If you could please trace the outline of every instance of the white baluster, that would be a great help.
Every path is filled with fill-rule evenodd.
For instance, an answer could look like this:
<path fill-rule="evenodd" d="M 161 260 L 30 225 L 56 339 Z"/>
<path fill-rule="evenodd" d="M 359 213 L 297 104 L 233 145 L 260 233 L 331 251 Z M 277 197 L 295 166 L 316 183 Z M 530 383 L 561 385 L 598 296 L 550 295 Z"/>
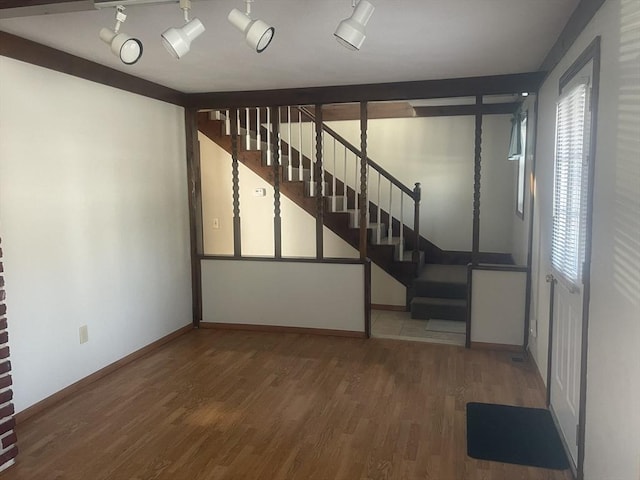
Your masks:
<path fill-rule="evenodd" d="M 380 244 L 381 242 L 382 227 L 381 220 L 381 175 L 378 171 L 377 188 L 377 220 L 378 224 L 377 233 L 377 243 Z"/>
<path fill-rule="evenodd" d="M 241 125 L 240 118 L 241 116 L 240 109 L 237 109 L 236 113 L 237 121 L 237 127 L 236 131 L 238 136 L 242 135 L 241 134 Z M 239 148 L 241 147 L 241 143 L 239 142 L 238 146 Z"/>
<path fill-rule="evenodd" d="M 245 138 L 246 150 L 250 150 L 251 148 L 251 135 L 250 114 L 250 108 L 247 107 L 245 110 Z"/>
<path fill-rule="evenodd" d="M 391 181 L 389 181 L 389 213 L 388 218 L 389 216 L 388 236 L 387 240 L 389 245 L 392 241 L 392 239 L 393 233 L 392 227 L 393 221 L 392 223 L 393 218 L 392 213 L 392 197 L 393 185 Z"/>
<path fill-rule="evenodd" d="M 271 120 L 271 109 L 267 108 L 266 122 L 267 124 L 267 164 L 269 167 L 272 163 L 272 155 L 271 134 L 271 127 L 272 129 Z"/>
<path fill-rule="evenodd" d="M 292 182 L 293 176 L 292 167 L 292 136 L 291 113 L 291 107 L 287 106 L 288 138 L 288 180 Z"/>
<path fill-rule="evenodd" d="M 344 149 L 343 162 L 344 169 L 343 170 L 343 210 L 347 211 L 348 207 L 348 193 L 347 170 L 347 148 L 345 145 Z"/>
<path fill-rule="evenodd" d="M 231 135 L 230 118 L 230 111 L 227 109 L 225 112 L 225 134 L 227 135 Z"/>
<path fill-rule="evenodd" d="M 359 212 L 358 181 L 358 175 L 359 159 L 356 154 L 354 161 L 355 165 L 355 183 L 354 187 L 355 199 L 355 208 L 356 212 L 355 217 L 356 221 L 354 226 L 359 227 L 359 219 L 360 217 Z"/>
<path fill-rule="evenodd" d="M 403 204 L 404 194 L 401 189 L 400 192 L 400 248 L 399 252 L 400 256 L 399 260 L 403 261 L 404 247 L 404 240 L 403 229 L 404 225 L 403 214 Z"/>
<path fill-rule="evenodd" d="M 333 136 L 333 159 L 332 182 L 332 197 L 331 207 L 332 205 L 331 211 L 334 212 L 336 211 L 336 178 L 337 174 L 336 167 L 336 140 Z"/>
<path fill-rule="evenodd" d="M 303 144 L 302 123 L 302 114 L 300 109 L 298 109 L 298 159 L 299 157 L 298 164 L 298 177 L 299 181 L 304 181 L 303 172 L 303 166 L 304 168 L 303 161 L 304 156 L 303 153 L 303 149 L 302 142 Z"/>
<path fill-rule="evenodd" d="M 257 149 L 261 151 L 261 118 L 260 111 L 261 111 L 260 107 L 257 107 L 256 110 L 257 121 L 256 124 L 257 134 L 256 138 L 257 144 Z"/>
<path fill-rule="evenodd" d="M 282 150 L 281 139 L 281 109 L 279 106 L 277 109 L 278 135 L 276 140 L 277 142 L 278 159 L 280 167 L 281 166 L 283 166 Z"/>

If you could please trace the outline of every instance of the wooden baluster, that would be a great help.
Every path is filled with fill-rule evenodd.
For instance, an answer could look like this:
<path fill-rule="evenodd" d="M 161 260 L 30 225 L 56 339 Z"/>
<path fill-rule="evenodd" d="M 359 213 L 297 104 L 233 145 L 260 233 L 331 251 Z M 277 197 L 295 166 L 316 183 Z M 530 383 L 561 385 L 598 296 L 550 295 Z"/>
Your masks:
<path fill-rule="evenodd" d="M 313 189 L 315 184 L 315 172 L 314 159 L 315 155 L 313 155 L 313 133 L 312 133 L 310 138 L 312 139 L 311 142 L 311 148 L 312 148 L 310 156 L 309 155 L 310 161 L 310 174 L 309 187 L 310 193 Z M 317 136 L 315 140 L 316 144 L 316 151 L 317 149 Z"/>
<path fill-rule="evenodd" d="M 323 188 L 322 183 L 323 179 L 322 168 L 323 162 L 322 153 L 322 105 L 315 105 L 316 153 L 316 160 L 315 164 L 316 174 L 316 256 L 320 261 L 323 257 L 323 217 L 324 213 L 323 208 L 324 199 L 321 193 Z"/>
<path fill-rule="evenodd" d="M 256 117 L 257 119 L 256 124 L 257 134 L 256 136 L 257 148 L 259 151 L 262 149 L 261 144 L 261 117 L 260 113 L 261 109 L 262 108 L 258 107 L 256 109 Z"/>
<path fill-rule="evenodd" d="M 415 240 L 412 258 L 413 262 L 417 264 L 420 258 L 420 213 L 421 191 L 421 183 L 415 183 L 414 192 L 413 199 L 414 197 L 414 230 Z"/>
<path fill-rule="evenodd" d="M 272 128 L 271 121 L 271 113 L 272 109 L 268 107 L 266 111 L 267 137 L 267 166 L 270 166 L 272 163 L 272 147 L 271 134 L 272 136 L 271 129 Z"/>
<path fill-rule="evenodd" d="M 367 229 L 368 225 L 366 223 L 368 206 L 367 193 L 367 167 L 368 163 L 367 158 L 367 125 L 368 121 L 367 112 L 367 102 L 360 102 L 360 118 L 361 140 L 361 179 L 360 192 L 361 196 L 360 207 L 360 258 L 363 260 L 367 258 Z"/>
<path fill-rule="evenodd" d="M 238 109 L 232 109 L 231 136 L 232 162 L 232 178 L 233 212 L 234 217 L 233 222 L 234 257 L 241 257 L 241 227 L 240 214 L 239 181 L 238 146 L 239 120 L 239 114 Z"/>
<path fill-rule="evenodd" d="M 377 233 L 376 240 L 377 244 L 381 243 L 382 226 L 381 219 L 381 174 L 382 173 L 378 172 L 377 185 L 377 212 L 376 219 L 378 223 Z"/>
<path fill-rule="evenodd" d="M 250 108 L 247 107 L 245 110 L 245 146 L 248 152 L 251 148 L 251 133 L 250 112 Z"/>
<path fill-rule="evenodd" d="M 399 253 L 399 260 L 402 261 L 404 256 L 404 235 L 403 231 L 404 227 L 403 208 L 404 200 L 404 192 L 400 189 L 400 231 L 399 235 L 400 239 L 399 240 L 400 244 Z"/>
<path fill-rule="evenodd" d="M 393 184 L 390 179 L 389 182 L 389 202 L 388 219 L 389 223 L 388 227 L 387 242 L 389 245 L 392 241 L 393 233 L 393 227 L 392 204 L 392 200 Z"/>
<path fill-rule="evenodd" d="M 227 135 L 231 135 L 231 125 L 230 112 L 227 108 L 225 115 L 225 134 Z"/>
<path fill-rule="evenodd" d="M 282 257 L 281 212 L 280 189 L 280 178 L 281 174 L 280 161 L 280 150 L 274 147 L 273 170 L 274 196 L 274 257 L 278 259 Z M 274 137 L 278 142 L 280 137 L 280 125 L 279 116 L 272 115 L 274 122 L 272 127 Z"/>
<path fill-rule="evenodd" d="M 482 132 L 482 125 L 483 117 L 480 111 L 483 100 L 482 96 L 476 96 L 476 104 L 478 107 L 478 112 L 475 116 L 475 144 L 474 167 L 474 185 L 473 208 L 473 225 L 472 248 L 472 264 L 476 266 L 479 262 L 480 240 L 480 204 L 481 182 L 481 154 Z"/>
<path fill-rule="evenodd" d="M 331 211 L 334 212 L 336 211 L 336 188 L 337 182 L 336 159 L 336 140 L 337 139 L 333 138 L 333 160 L 332 183 L 332 189 L 331 193 L 332 197 L 331 207 Z"/>
<path fill-rule="evenodd" d="M 304 167 L 303 161 L 304 157 L 303 152 L 302 113 L 302 112 L 298 107 L 298 177 L 299 181 L 304 181 L 304 173 L 303 175 Z"/>
<path fill-rule="evenodd" d="M 367 161 L 366 174 L 367 198 L 366 207 L 366 225 L 369 226 L 370 222 L 370 218 L 369 197 L 368 193 L 370 177 L 369 178 L 370 170 L 370 166 Z"/>

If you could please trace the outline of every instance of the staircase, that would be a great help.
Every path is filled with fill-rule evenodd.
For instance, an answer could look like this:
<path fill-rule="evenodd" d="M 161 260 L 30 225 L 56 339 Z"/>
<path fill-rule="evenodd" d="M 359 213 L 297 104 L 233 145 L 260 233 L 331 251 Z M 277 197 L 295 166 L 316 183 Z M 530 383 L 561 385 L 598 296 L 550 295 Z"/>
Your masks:
<path fill-rule="evenodd" d="M 278 171 L 280 192 L 313 216 L 317 215 L 317 194 L 324 197 L 324 225 L 357 250 L 360 237 L 359 220 L 358 167 L 360 151 L 326 125 L 322 129 L 324 147 L 331 141 L 334 150 L 333 164 L 335 176 L 324 168 L 322 172 L 322 191 L 317 191 L 317 177 L 314 181 L 314 152 L 302 152 L 302 129 L 298 148 L 293 146 L 292 128 L 301 128 L 301 122 L 314 122 L 315 118 L 311 112 L 301 107 L 283 107 L 282 116 L 288 121 L 279 127 L 288 129 L 290 143 L 272 137 L 272 132 L 263 125 L 268 113 L 265 109 L 248 109 L 237 117 L 237 159 L 269 184 L 274 185 L 273 150 L 277 148 L 279 153 Z M 404 221 L 403 202 L 415 201 L 415 209 L 419 208 L 420 191 L 418 183 L 412 191 L 368 158 L 369 170 L 377 177 L 377 183 L 369 182 L 368 222 L 367 227 L 367 256 L 391 276 L 407 287 L 407 307 L 411 309 L 412 318 L 426 319 L 433 318 L 465 321 L 466 317 L 466 265 L 444 265 L 457 260 L 415 232 Z M 201 112 L 198 116 L 198 130 L 232 155 L 231 119 L 228 111 L 218 112 Z M 353 175 L 351 184 L 342 180 L 347 178 L 347 152 L 352 152 L 354 160 L 349 168 Z M 336 144 L 344 151 L 344 170 L 336 165 Z M 381 184 L 389 191 L 388 208 L 382 209 Z M 298 124 L 292 122 L 292 109 L 297 112 Z M 377 189 L 377 196 L 371 191 Z M 395 195 L 396 205 L 392 204 Z"/>

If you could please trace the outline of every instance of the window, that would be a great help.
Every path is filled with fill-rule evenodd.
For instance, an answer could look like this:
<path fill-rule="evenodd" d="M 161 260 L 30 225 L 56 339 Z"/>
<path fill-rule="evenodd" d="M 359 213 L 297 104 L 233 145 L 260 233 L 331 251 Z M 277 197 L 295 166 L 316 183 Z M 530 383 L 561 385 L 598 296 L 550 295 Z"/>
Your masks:
<path fill-rule="evenodd" d="M 585 257 L 587 196 L 588 180 L 588 153 L 587 107 L 588 86 L 584 81 L 561 96 L 557 106 L 555 164 L 555 179 L 553 203 L 553 222 L 551 259 L 553 268 L 573 289 L 577 289 L 582 279 L 582 270 Z"/>

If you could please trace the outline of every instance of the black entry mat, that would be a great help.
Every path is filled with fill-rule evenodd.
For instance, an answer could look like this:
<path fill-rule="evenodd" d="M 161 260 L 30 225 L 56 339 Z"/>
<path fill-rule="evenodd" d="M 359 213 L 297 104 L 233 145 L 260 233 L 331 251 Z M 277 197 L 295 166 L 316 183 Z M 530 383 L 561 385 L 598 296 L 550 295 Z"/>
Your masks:
<path fill-rule="evenodd" d="M 560 470 L 570 468 L 560 439 L 549 411 L 542 409 L 518 407 L 494 404 L 476 403 L 467 403 L 467 452 L 469 456 L 478 459 L 494 461 Z"/>

